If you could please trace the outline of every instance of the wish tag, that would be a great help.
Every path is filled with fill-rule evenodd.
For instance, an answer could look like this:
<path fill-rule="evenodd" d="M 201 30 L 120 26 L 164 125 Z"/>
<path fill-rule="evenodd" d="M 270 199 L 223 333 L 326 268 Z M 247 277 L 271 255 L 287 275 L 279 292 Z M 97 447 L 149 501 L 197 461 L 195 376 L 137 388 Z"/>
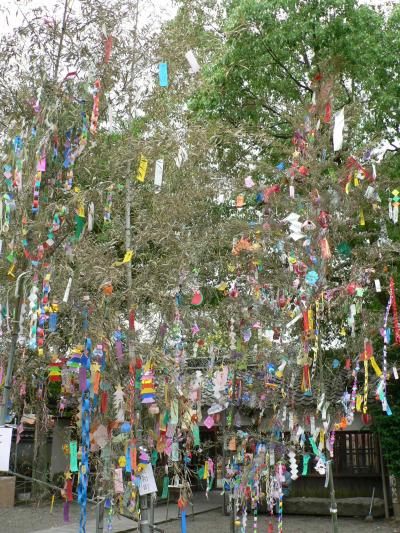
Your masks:
<path fill-rule="evenodd" d="M 191 68 L 191 72 L 194 74 L 195 74 L 200 71 L 200 66 L 192 50 L 189 50 L 185 55 L 185 57 L 187 60 Z"/>
<path fill-rule="evenodd" d="M 161 187 L 163 179 L 163 172 L 164 160 L 160 159 L 156 161 L 155 170 L 154 185 L 158 187 Z"/>

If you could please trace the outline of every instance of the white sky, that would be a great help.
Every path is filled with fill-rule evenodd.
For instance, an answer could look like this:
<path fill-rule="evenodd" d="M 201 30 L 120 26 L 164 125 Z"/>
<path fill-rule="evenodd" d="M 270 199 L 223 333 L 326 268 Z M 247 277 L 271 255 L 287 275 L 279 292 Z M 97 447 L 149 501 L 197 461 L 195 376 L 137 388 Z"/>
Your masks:
<path fill-rule="evenodd" d="M 5 18 L 1 17 L 0 30 L 0 35 L 9 32 L 22 23 L 24 14 L 33 9 L 33 8 L 46 7 L 51 15 L 61 17 L 61 9 L 54 11 L 54 7 L 58 4 L 65 3 L 61 0 L 26 0 L 0 0 L 0 15 L 8 14 L 8 25 Z M 173 0 L 139 0 L 141 22 L 144 23 L 148 15 L 154 17 L 160 22 L 164 21 L 173 16 L 176 10 Z M 79 8 L 79 0 L 70 0 L 69 3 L 73 10 Z"/>

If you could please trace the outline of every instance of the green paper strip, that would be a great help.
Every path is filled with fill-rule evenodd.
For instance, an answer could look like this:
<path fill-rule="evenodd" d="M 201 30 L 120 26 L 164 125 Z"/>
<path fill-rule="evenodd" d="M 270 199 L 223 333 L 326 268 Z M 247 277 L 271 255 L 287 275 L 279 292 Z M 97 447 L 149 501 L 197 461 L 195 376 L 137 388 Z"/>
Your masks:
<path fill-rule="evenodd" d="M 194 441 L 194 446 L 200 446 L 200 438 L 199 427 L 196 423 L 195 425 L 193 425 L 192 429 Z"/>
<path fill-rule="evenodd" d="M 85 224 L 85 218 L 75 215 L 75 238 L 77 241 L 80 237 L 84 228 Z"/>
<path fill-rule="evenodd" d="M 320 455 L 320 453 L 313 438 L 314 437 L 309 437 L 309 441 L 312 447 L 313 451 L 314 454 L 318 456 Z"/>
<path fill-rule="evenodd" d="M 157 451 L 153 449 L 152 451 L 151 462 L 152 466 L 155 466 L 157 462 L 158 456 L 158 455 Z"/>
<path fill-rule="evenodd" d="M 69 446 L 70 452 L 70 471 L 73 472 L 78 472 L 77 453 L 77 442 L 75 441 L 71 441 Z"/>
<path fill-rule="evenodd" d="M 310 459 L 310 455 L 309 454 L 305 454 L 303 458 L 303 468 L 302 475 L 305 476 L 307 475 L 308 471 L 308 464 Z"/>
<path fill-rule="evenodd" d="M 162 492 L 161 499 L 167 499 L 169 491 L 168 484 L 169 486 L 169 476 L 167 475 L 165 475 L 163 479 L 163 488 Z"/>

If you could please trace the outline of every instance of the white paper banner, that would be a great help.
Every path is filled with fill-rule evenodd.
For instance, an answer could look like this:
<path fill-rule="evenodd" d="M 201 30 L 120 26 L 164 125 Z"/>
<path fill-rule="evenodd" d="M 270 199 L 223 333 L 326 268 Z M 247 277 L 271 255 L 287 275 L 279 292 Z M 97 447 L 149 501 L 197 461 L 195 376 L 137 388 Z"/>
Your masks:
<path fill-rule="evenodd" d="M 12 436 L 13 428 L 9 427 L 0 427 L 0 471 L 8 472 L 9 468 L 10 457 Z"/>
<path fill-rule="evenodd" d="M 156 161 L 155 170 L 154 185 L 160 187 L 161 187 L 163 179 L 163 171 L 164 161 L 165 160 L 161 159 Z"/>
<path fill-rule="evenodd" d="M 191 68 L 191 72 L 194 73 L 196 73 L 200 71 L 200 66 L 191 49 L 185 55 L 186 58 Z"/>
<path fill-rule="evenodd" d="M 342 148 L 343 142 L 344 117 L 344 108 L 343 108 L 335 114 L 335 118 L 333 134 L 333 147 L 334 151 L 338 151 Z"/>
<path fill-rule="evenodd" d="M 157 488 L 152 467 L 150 463 L 145 466 L 143 470 L 140 474 L 140 479 L 139 492 L 140 496 L 157 492 Z"/>

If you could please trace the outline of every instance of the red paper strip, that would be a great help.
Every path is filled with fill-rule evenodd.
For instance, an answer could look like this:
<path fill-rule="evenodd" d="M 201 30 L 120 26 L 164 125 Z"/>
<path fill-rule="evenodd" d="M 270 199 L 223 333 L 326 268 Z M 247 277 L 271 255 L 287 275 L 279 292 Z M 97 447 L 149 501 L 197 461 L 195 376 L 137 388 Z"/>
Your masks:
<path fill-rule="evenodd" d="M 399 344 L 400 342 L 400 338 L 398 322 L 397 306 L 396 299 L 394 281 L 393 277 L 391 277 L 390 280 L 390 291 L 392 310 L 393 317 L 393 321 L 394 337 L 395 343 Z"/>
<path fill-rule="evenodd" d="M 113 39 L 111 35 L 107 37 L 105 44 L 105 48 L 104 63 L 107 64 L 108 64 L 110 59 L 112 47 L 112 41 Z"/>
<path fill-rule="evenodd" d="M 101 396 L 101 413 L 103 413 L 104 414 L 107 410 L 108 397 L 108 393 L 105 391 L 104 391 Z"/>

